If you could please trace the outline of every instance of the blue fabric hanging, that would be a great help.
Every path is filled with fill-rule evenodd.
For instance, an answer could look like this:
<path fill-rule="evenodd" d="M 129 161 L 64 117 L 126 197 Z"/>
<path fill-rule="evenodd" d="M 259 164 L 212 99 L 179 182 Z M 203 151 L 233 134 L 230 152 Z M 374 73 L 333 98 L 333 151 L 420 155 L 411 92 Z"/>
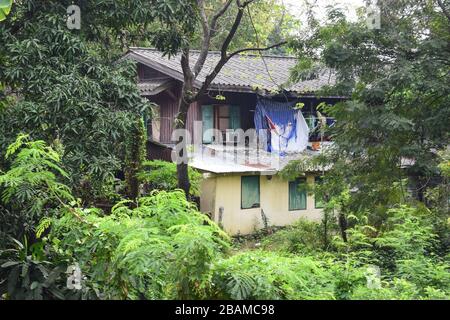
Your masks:
<path fill-rule="evenodd" d="M 266 129 L 268 137 L 267 151 L 271 152 L 272 150 L 270 135 L 270 128 L 269 123 L 267 118 L 269 118 L 274 124 L 283 129 L 285 129 L 289 123 L 294 127 L 288 136 L 283 136 L 283 139 L 289 140 L 292 138 L 296 138 L 296 117 L 298 110 L 294 109 L 295 102 L 290 102 L 284 103 L 258 97 L 254 118 L 255 125 L 255 129 L 259 132 Z"/>

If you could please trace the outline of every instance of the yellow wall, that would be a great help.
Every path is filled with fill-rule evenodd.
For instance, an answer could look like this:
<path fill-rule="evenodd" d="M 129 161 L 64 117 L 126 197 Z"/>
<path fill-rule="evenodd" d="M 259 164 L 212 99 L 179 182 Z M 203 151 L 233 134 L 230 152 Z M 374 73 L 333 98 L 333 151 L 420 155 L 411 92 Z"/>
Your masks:
<path fill-rule="evenodd" d="M 291 224 L 302 217 L 313 220 L 320 221 L 322 217 L 322 209 L 315 209 L 314 196 L 309 194 L 307 197 L 307 210 L 289 211 L 289 185 L 288 181 L 282 179 L 277 176 L 273 176 L 269 181 L 268 176 L 260 176 L 260 200 L 261 204 L 260 208 L 245 209 L 241 209 L 241 175 L 227 175 L 225 176 L 210 176 L 204 179 L 202 183 L 201 204 L 201 212 L 211 212 L 213 220 L 219 223 L 219 216 L 220 208 L 223 208 L 222 219 L 222 225 L 225 231 L 232 235 L 241 234 L 249 234 L 263 227 L 261 212 L 261 208 L 267 217 L 271 226 L 282 226 Z M 308 183 L 314 183 L 314 175 L 308 175 L 307 178 Z"/>
<path fill-rule="evenodd" d="M 207 213 L 211 213 L 211 218 L 215 219 L 214 215 L 215 209 L 215 199 L 216 181 L 218 181 L 214 178 L 207 178 L 206 176 L 206 178 L 202 180 L 201 189 L 200 205 L 201 211 Z"/>

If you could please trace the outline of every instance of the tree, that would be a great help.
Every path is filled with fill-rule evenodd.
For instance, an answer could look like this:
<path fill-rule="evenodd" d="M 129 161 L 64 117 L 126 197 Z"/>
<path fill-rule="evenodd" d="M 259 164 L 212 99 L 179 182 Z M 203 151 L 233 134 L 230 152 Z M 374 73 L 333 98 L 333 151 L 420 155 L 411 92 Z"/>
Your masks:
<path fill-rule="evenodd" d="M 352 191 L 351 212 L 370 211 L 374 220 L 383 219 L 386 209 L 394 203 L 409 200 L 404 179 L 409 178 L 409 185 L 419 200 L 424 201 L 426 190 L 442 180 L 438 169 L 439 159 L 437 151 L 446 147 L 449 141 L 450 97 L 449 81 L 450 49 L 450 23 L 447 6 L 441 1 L 377 1 L 381 11 L 381 29 L 371 29 L 367 27 L 365 12 L 361 12 L 359 20 L 353 23 L 347 21 L 344 14 L 338 10 L 330 10 L 328 22 L 324 25 L 312 24 L 309 33 L 304 33 L 304 37 L 296 41 L 295 45 L 300 61 L 294 73 L 296 79 L 315 75 L 321 68 L 330 68 L 336 71 L 337 85 L 324 89 L 323 93 L 346 96 L 347 100 L 332 107 L 325 108 L 329 115 L 336 119 L 336 125 L 329 131 L 335 142 L 334 148 L 329 155 L 329 163 L 342 163 L 335 167 L 345 171 L 338 172 Z"/>
<path fill-rule="evenodd" d="M 256 46 L 269 46 L 272 44 L 280 42 L 299 28 L 299 20 L 290 14 L 285 6 L 278 0 L 258 0 L 255 4 L 251 6 L 251 10 L 246 10 L 239 27 L 229 47 L 229 51 L 237 50 L 241 48 Z M 237 6 L 231 6 L 224 14 L 217 24 L 215 34 L 211 41 L 210 50 L 220 51 L 223 42 L 232 26 L 237 10 Z M 217 12 L 223 4 L 222 0 L 210 1 L 205 5 L 206 12 Z M 198 31 L 191 47 L 197 49 L 201 49 L 202 37 L 202 33 Z M 267 51 L 270 53 L 284 53 L 289 48 L 286 46 L 281 46 Z"/>
<path fill-rule="evenodd" d="M 184 79 L 181 91 L 181 95 L 174 127 L 176 129 L 186 129 L 186 122 L 189 106 L 200 99 L 207 91 L 212 82 L 223 67 L 232 57 L 238 54 L 251 51 L 260 52 L 276 48 L 285 44 L 285 40 L 268 46 L 241 48 L 229 53 L 230 46 L 236 35 L 246 13 L 251 11 L 251 5 L 256 0 L 226 0 L 214 14 L 207 15 L 206 5 L 206 1 L 202 0 L 197 0 L 196 7 L 201 27 L 202 33 L 199 57 L 194 65 L 191 65 L 190 58 L 190 50 L 191 48 L 189 39 L 193 37 L 193 32 L 178 35 L 184 40 L 180 46 L 181 54 L 181 65 Z M 216 33 L 219 21 L 231 8 L 236 8 L 236 13 L 232 19 L 232 25 L 225 33 L 224 40 L 219 44 L 221 56 L 211 73 L 207 75 L 199 88 L 195 88 L 194 84 L 203 68 L 205 62 L 209 51 L 212 46 L 212 40 L 216 37 Z M 184 190 L 186 195 L 189 195 L 190 184 L 189 180 L 187 163 L 182 162 L 177 165 L 178 184 L 180 189 Z M 186 140 L 180 139 L 179 143 L 183 146 L 182 150 L 186 150 Z M 158 47 L 167 53 L 167 45 L 162 45 Z"/>
<path fill-rule="evenodd" d="M 7 19 L 0 24 L 0 85 L 0 131 L 0 146 L 4 151 L 20 132 L 29 133 L 33 139 L 41 139 L 50 144 L 64 144 L 63 164 L 70 174 L 75 193 L 88 202 L 96 198 L 103 198 L 113 190 L 114 176 L 125 168 L 126 148 L 132 147 L 126 141 L 134 141 L 140 137 L 129 137 L 134 133 L 138 133 L 136 118 L 147 112 L 149 105 L 140 95 L 136 83 L 136 68 L 128 61 L 118 61 L 123 53 L 123 46 L 132 34 L 141 40 L 150 39 L 158 43 L 164 37 L 171 39 L 171 44 L 166 47 L 167 51 L 175 50 L 180 45 L 170 32 L 165 33 L 155 28 L 153 32 L 146 33 L 146 24 L 157 23 L 164 26 L 177 25 L 177 30 L 184 33 L 189 29 L 195 15 L 192 1 L 175 2 L 162 0 L 152 1 L 83 1 L 79 3 L 81 11 L 81 30 L 68 30 L 65 19 L 67 8 L 73 1 L 25 0 L 16 3 Z M 129 195 L 135 194 L 137 186 L 128 186 Z M 136 179 L 128 175 L 127 181 L 135 183 Z M 137 159 L 128 158 L 128 162 L 136 164 Z M 138 155 L 129 151 L 128 155 Z"/>
<path fill-rule="evenodd" d="M 0 115 L 4 128 L 12 128 L 12 132 L 1 139 L 0 144 L 5 149 L 19 131 L 26 131 L 36 138 L 49 142 L 62 141 L 66 149 L 62 162 L 68 167 L 75 184 L 74 189 L 77 194 L 102 194 L 105 185 L 112 185 L 115 172 L 124 169 L 127 134 L 133 130 L 135 116 L 143 113 L 147 107 L 140 97 L 134 80 L 135 74 L 124 61 L 116 62 L 127 45 L 151 44 L 169 56 L 182 51 L 182 62 L 185 78 L 175 128 L 184 128 L 188 106 L 204 94 L 216 75 L 230 58 L 236 54 L 252 50 L 260 51 L 278 47 L 281 43 L 271 46 L 251 47 L 229 53 L 243 20 L 246 27 L 241 45 L 263 41 L 250 35 L 248 29 L 268 29 L 273 33 L 274 28 L 263 28 L 261 14 L 250 19 L 250 5 L 255 1 L 197 1 L 191 0 L 175 1 L 163 0 L 151 1 L 84 1 L 79 3 L 81 11 L 81 30 L 68 30 L 62 17 L 71 1 L 54 1 L 28 0 L 15 4 L 10 17 L 0 27 L 0 40 L 7 45 L 0 49 L 0 56 L 5 57 L 0 64 L 0 82 L 6 84 L 1 93 L 3 106 L 9 100 Z M 218 46 L 222 53 L 222 58 L 199 90 L 195 89 L 193 84 L 203 67 L 208 50 Z M 189 49 L 195 45 L 195 38 L 202 51 L 200 58 L 192 70 L 189 64 Z M 186 165 L 182 164 L 178 168 L 180 185 L 185 192 L 189 190 Z M 210 8 L 218 8 L 214 14 L 206 15 Z M 199 40 L 196 34 L 199 26 L 203 32 Z M 224 19 L 225 13 L 234 15 L 232 19 Z M 259 1 L 268 6 L 273 0 Z M 287 15 L 278 7 L 282 19 Z M 222 32 L 217 32 L 220 25 Z"/>

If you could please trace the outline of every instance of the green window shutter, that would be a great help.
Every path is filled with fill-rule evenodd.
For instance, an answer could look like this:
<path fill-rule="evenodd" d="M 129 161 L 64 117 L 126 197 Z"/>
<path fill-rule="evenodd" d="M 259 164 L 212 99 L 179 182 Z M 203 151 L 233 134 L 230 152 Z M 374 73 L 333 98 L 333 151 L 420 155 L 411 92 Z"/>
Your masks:
<path fill-rule="evenodd" d="M 299 210 L 306 210 L 307 208 L 307 204 L 306 183 L 306 179 L 302 178 L 298 179 L 294 180 L 296 181 L 290 181 L 289 184 L 289 209 L 290 211 Z"/>
<path fill-rule="evenodd" d="M 318 209 L 323 209 L 325 205 L 325 202 L 321 198 L 316 195 L 315 196 L 315 208 Z M 318 176 L 316 177 L 315 178 L 315 184 L 320 184 L 322 180 L 322 178 Z"/>
<path fill-rule="evenodd" d="M 234 106 L 230 106 L 230 128 L 235 130 L 241 128 L 241 121 L 240 110 L 239 106 L 233 105 Z"/>
<path fill-rule="evenodd" d="M 316 125 L 316 117 L 313 115 L 311 115 L 305 119 L 310 130 L 311 131 L 313 131 Z"/>
<path fill-rule="evenodd" d="M 260 176 L 241 176 L 241 209 L 260 208 Z"/>
<path fill-rule="evenodd" d="M 203 136 L 203 143 L 212 143 L 213 136 L 213 132 L 207 133 L 206 132 L 207 130 L 215 128 L 214 127 L 214 106 L 210 105 L 205 105 L 203 106 L 202 107 L 202 116 Z"/>

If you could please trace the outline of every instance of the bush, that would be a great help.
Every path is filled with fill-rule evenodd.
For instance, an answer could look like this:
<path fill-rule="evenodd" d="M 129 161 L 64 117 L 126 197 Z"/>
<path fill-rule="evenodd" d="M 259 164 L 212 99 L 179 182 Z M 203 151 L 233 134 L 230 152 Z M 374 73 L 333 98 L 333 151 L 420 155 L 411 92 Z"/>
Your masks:
<path fill-rule="evenodd" d="M 264 249 L 280 251 L 285 251 L 291 253 L 311 253 L 324 250 L 326 242 L 322 224 L 304 219 L 302 219 L 294 224 L 276 232 L 263 240 L 262 244 Z"/>
<path fill-rule="evenodd" d="M 220 299 L 278 299 L 335 299 L 335 288 L 333 275 L 321 262 L 309 257 L 300 257 L 264 251 L 245 252 L 217 262 L 214 267 L 212 279 L 214 291 L 211 293 L 212 297 Z"/>
<path fill-rule="evenodd" d="M 413 299 L 426 298 L 432 297 L 431 291 L 438 296 L 444 295 L 449 296 L 450 290 L 450 275 L 448 261 L 434 254 L 433 250 L 437 237 L 430 222 L 431 211 L 420 207 L 400 206 L 387 211 L 388 219 L 379 231 L 370 226 L 358 225 L 348 230 L 348 242 L 336 241 L 336 246 L 342 259 L 351 259 L 360 263 L 373 264 L 378 265 L 381 269 L 382 277 L 389 284 L 384 290 L 391 290 L 392 295 L 403 287 L 408 291 Z M 408 294 L 398 296 L 407 298 Z M 376 294 L 370 291 L 369 296 Z M 357 296 L 361 297 L 363 290 Z"/>
<path fill-rule="evenodd" d="M 1 196 L 0 211 L 0 249 L 9 237 L 18 238 L 33 237 L 34 228 L 41 218 L 57 214 L 61 205 L 74 200 L 69 187 L 58 180 L 68 179 L 68 175 L 61 167 L 60 155 L 52 148 L 46 145 L 44 141 L 31 141 L 28 135 L 19 135 L 14 143 L 9 146 L 6 152 L 5 159 L 11 162 L 9 168 L 5 173 L 0 172 L 0 186 Z"/>
<path fill-rule="evenodd" d="M 22 243 L 17 240 L 13 239 L 14 244 L 14 248 L 6 250 L 0 250 L 0 301 L 2 296 L 11 300 L 32 300 L 65 299 L 71 296 L 75 292 L 70 292 L 66 286 L 66 281 L 63 275 L 67 267 L 64 261 L 58 261 L 53 257 L 49 258 L 44 250 L 43 243 L 39 242 L 29 246 L 27 240 Z"/>
<path fill-rule="evenodd" d="M 82 285 L 94 290 L 100 299 L 155 299 L 200 298 L 204 297 L 209 284 L 210 265 L 229 247 L 229 237 L 204 215 L 196 211 L 195 206 L 187 201 L 182 191 L 157 191 L 146 197 L 139 199 L 138 208 L 131 210 L 126 205 L 126 200 L 113 207 L 111 216 L 103 216 L 98 209 L 78 209 L 74 212 L 68 211 L 62 218 L 53 220 L 49 241 L 57 252 L 70 258 L 79 265 L 86 278 Z"/>
<path fill-rule="evenodd" d="M 178 189 L 177 170 L 176 163 L 167 162 L 159 160 L 154 160 L 152 161 L 145 161 L 143 164 L 143 170 L 137 175 L 140 181 L 148 185 L 149 189 L 164 190 L 169 191 Z M 190 192 L 192 196 L 200 196 L 200 183 L 202 176 L 199 172 L 189 167 L 188 169 L 188 173 L 191 185 Z"/>
<path fill-rule="evenodd" d="M 405 280 L 399 279 L 394 279 L 393 283 L 385 282 L 383 283 L 383 287 L 377 288 L 369 288 L 366 286 L 360 286 L 355 289 L 351 296 L 351 300 L 417 300 L 419 297 L 419 293 L 415 285 Z"/>

